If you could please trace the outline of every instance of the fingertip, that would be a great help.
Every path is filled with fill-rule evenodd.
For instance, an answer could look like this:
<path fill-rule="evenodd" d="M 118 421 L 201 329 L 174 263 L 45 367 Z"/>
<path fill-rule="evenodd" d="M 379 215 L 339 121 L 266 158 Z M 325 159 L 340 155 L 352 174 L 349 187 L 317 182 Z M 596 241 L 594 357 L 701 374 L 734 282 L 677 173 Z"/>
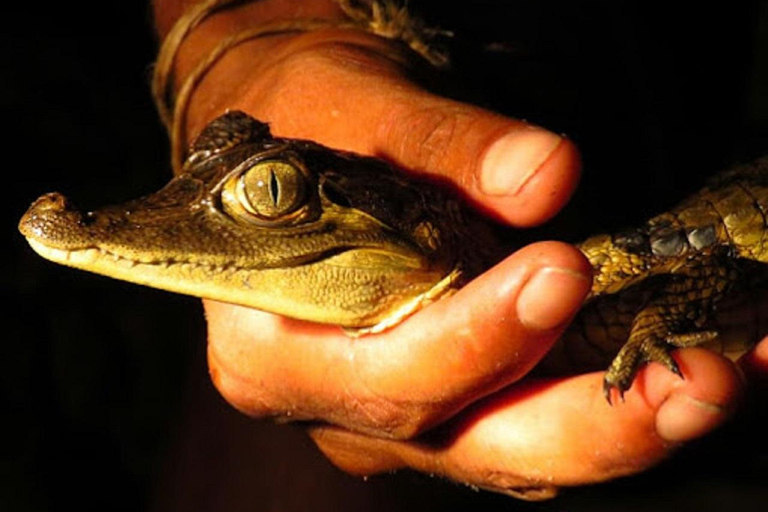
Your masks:
<path fill-rule="evenodd" d="M 659 365 L 651 365 L 645 371 L 638 375 L 638 387 L 651 408 L 656 409 L 655 428 L 658 435 L 667 442 L 676 443 L 686 442 L 707 434 L 728 420 L 734 411 L 743 393 L 744 385 L 743 380 L 737 368 L 725 358 L 704 349 L 687 349 L 676 352 L 675 357 L 684 376 L 682 379 Z"/>
<path fill-rule="evenodd" d="M 518 194 L 557 149 L 563 141 L 562 137 L 552 132 L 534 126 L 522 125 L 522 127 L 507 133 L 493 142 L 484 155 L 480 169 L 479 185 L 482 192 L 490 196 L 505 196 Z"/>
<path fill-rule="evenodd" d="M 543 267 L 536 272 L 526 283 L 518 297 L 517 304 L 517 314 L 522 324 L 531 330 L 547 330 L 556 328 L 566 323 L 575 313 L 576 309 L 583 301 L 591 287 L 591 275 L 568 268 L 554 267 Z"/>
<path fill-rule="evenodd" d="M 505 264 L 513 268 L 528 269 L 523 280 L 508 281 L 515 289 L 507 289 L 508 293 L 515 294 L 509 298 L 514 302 L 516 315 L 523 328 L 532 333 L 545 332 L 563 327 L 575 315 L 592 286 L 591 267 L 580 251 L 572 246 L 561 242 L 547 241 L 532 244 L 521 249 L 511 256 Z"/>
<path fill-rule="evenodd" d="M 656 416 L 656 432 L 665 440 L 671 442 L 682 442 L 689 441 L 702 436 L 717 427 L 729 416 L 722 406 L 697 399 L 685 393 L 672 393 L 659 409 Z"/>
<path fill-rule="evenodd" d="M 554 216 L 570 198 L 577 184 L 581 168 L 580 154 L 575 144 L 567 138 L 537 127 L 526 126 L 504 135 L 492 143 L 482 158 L 479 168 L 478 187 L 486 199 L 483 203 L 505 221 L 517 226 L 529 226 L 539 224 Z"/>

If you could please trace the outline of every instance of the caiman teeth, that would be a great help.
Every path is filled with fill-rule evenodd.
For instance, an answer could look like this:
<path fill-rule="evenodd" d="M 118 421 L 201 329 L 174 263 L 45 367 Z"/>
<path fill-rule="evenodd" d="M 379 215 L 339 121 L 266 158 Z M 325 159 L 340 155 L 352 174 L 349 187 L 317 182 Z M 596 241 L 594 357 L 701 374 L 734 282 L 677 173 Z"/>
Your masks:
<path fill-rule="evenodd" d="M 102 248 L 92 247 L 72 250 L 56 248 L 42 243 L 29 237 L 27 240 L 33 250 L 44 258 L 54 262 L 88 270 L 93 267 L 96 262 L 110 261 L 119 266 L 130 269 L 140 265 L 153 267 L 157 267 L 163 270 L 167 270 L 173 266 L 177 266 L 187 269 L 203 269 L 219 273 L 223 273 L 234 268 L 217 264 L 207 264 L 194 262 L 170 260 L 150 260 L 144 261 L 127 258 L 116 253 Z"/>
<path fill-rule="evenodd" d="M 91 263 L 102 256 L 102 252 L 97 248 L 87 248 L 74 251 L 70 250 L 60 249 L 46 245 L 28 237 L 28 242 L 34 251 L 45 258 L 55 262 L 59 262 L 72 265 L 85 265 Z"/>
<path fill-rule="evenodd" d="M 56 248 L 42 243 L 29 237 L 27 240 L 33 250 L 41 256 L 51 261 L 77 267 L 90 267 L 95 261 L 108 259 L 121 266 L 132 268 L 138 265 L 153 265 L 168 268 L 170 262 L 166 261 L 154 262 L 150 261 L 144 262 L 126 258 L 115 253 L 96 247 L 85 248 L 72 250 Z"/>

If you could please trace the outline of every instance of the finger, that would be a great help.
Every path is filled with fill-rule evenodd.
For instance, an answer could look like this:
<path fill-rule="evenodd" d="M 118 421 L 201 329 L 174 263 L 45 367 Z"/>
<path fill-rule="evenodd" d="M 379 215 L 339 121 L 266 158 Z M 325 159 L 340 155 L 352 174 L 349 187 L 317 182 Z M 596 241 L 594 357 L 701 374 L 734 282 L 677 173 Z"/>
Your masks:
<path fill-rule="evenodd" d="M 339 36 L 332 31 L 305 35 L 281 51 L 280 66 L 255 70 L 257 82 L 268 82 L 271 87 L 260 87 L 256 93 L 243 95 L 227 106 L 243 109 L 271 123 L 276 135 L 313 139 L 330 146 L 386 158 L 403 168 L 448 179 L 463 190 L 472 201 L 500 219 L 518 226 L 540 223 L 554 215 L 570 196 L 577 182 L 580 165 L 578 152 L 572 142 L 556 133 L 476 107 L 431 94 L 412 84 L 397 61 L 387 59 L 388 49 L 380 39 L 361 34 L 346 34 L 346 44 L 337 43 Z"/>
<path fill-rule="evenodd" d="M 206 302 L 209 325 L 209 363 L 215 384 L 232 405 L 251 415 L 322 419 L 354 430 L 390 437 L 408 437 L 448 418 L 468 404 L 520 378 L 542 357 L 579 307 L 591 284 L 588 264 L 577 250 L 568 245 L 551 242 L 526 247 L 457 292 L 454 296 L 437 301 L 386 333 L 351 339 L 338 329 L 285 319 L 252 310 Z"/>
<path fill-rule="evenodd" d="M 533 125 L 501 116 L 479 108 L 430 95 L 415 94 L 395 104 L 378 127 L 378 143 L 385 154 L 403 167 L 441 176 L 456 184 L 482 209 L 501 220 L 517 226 L 528 226 L 548 220 L 567 202 L 576 185 L 580 167 L 579 155 L 574 144 L 562 136 Z"/>
<path fill-rule="evenodd" d="M 407 466 L 430 474 L 436 473 L 467 484 L 531 499 L 551 497 L 558 487 L 588 484 L 638 472 L 663 459 L 681 443 L 703 435 L 724 422 L 733 410 L 742 390 L 741 380 L 735 367 L 725 359 L 701 349 L 679 351 L 677 359 L 686 377 L 683 381 L 655 363 L 641 371 L 625 402 L 612 408 L 604 401 L 601 391 L 602 374 L 589 374 L 567 379 L 521 383 L 481 403 L 450 428 L 415 442 L 374 439 L 332 427 L 316 427 L 309 432 L 323 452 L 336 464 L 348 472 L 365 475 Z"/>

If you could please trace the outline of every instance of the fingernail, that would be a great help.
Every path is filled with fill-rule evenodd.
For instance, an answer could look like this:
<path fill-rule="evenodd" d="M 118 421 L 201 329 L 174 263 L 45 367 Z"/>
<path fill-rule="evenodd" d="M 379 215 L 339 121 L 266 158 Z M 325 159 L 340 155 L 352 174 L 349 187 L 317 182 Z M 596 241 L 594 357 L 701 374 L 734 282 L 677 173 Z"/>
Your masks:
<path fill-rule="evenodd" d="M 591 286 L 591 277 L 573 270 L 554 267 L 545 267 L 538 270 L 528 281 L 518 296 L 517 305 L 518 317 L 523 324 L 530 329 L 541 330 L 548 330 L 559 326 L 571 318 L 581 305 Z"/>
<path fill-rule="evenodd" d="M 728 412 L 721 406 L 701 401 L 686 394 L 678 393 L 669 396 L 659 409 L 656 418 L 656 430 L 659 436 L 670 442 L 682 442 L 697 438 L 712 430 L 727 418 Z"/>
<path fill-rule="evenodd" d="M 514 195 L 519 192 L 550 156 L 561 143 L 563 137 L 545 130 L 531 126 L 506 134 L 491 145 L 485 155 L 480 170 L 480 186 L 483 192 L 489 195 Z"/>

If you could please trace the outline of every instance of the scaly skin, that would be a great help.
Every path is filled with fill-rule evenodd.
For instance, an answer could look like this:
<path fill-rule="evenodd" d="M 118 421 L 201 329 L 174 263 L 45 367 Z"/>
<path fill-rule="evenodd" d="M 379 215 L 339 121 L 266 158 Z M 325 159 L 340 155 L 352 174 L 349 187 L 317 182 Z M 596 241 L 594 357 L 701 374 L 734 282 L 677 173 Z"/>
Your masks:
<path fill-rule="evenodd" d="M 640 228 L 612 236 L 595 236 L 579 245 L 595 269 L 592 299 L 645 284 L 633 292 L 639 302 L 633 313 L 628 337 L 611 364 L 604 380 L 606 398 L 611 401 L 611 389 L 616 388 L 621 396 L 630 385 L 639 366 L 648 361 L 659 362 L 675 373 L 682 375 L 668 352 L 668 347 L 697 346 L 714 340 L 719 336 L 711 324 L 712 315 L 719 302 L 726 297 L 737 283 L 746 282 L 745 267 L 750 262 L 768 263 L 768 158 L 736 168 L 718 176 L 707 186 L 671 210 L 653 218 Z M 761 264 L 756 273 L 765 274 L 767 269 Z M 592 336 L 592 344 L 599 343 L 599 337 Z"/>
<path fill-rule="evenodd" d="M 41 256 L 63 264 L 154 287 L 248 306 L 298 318 L 339 325 L 358 333 L 389 328 L 424 305 L 456 289 L 496 261 L 502 250 L 487 228 L 448 189 L 408 177 L 380 161 L 329 149 L 311 142 L 272 138 L 266 125 L 234 111 L 212 122 L 194 143 L 182 173 L 159 192 L 134 201 L 88 213 L 78 212 L 60 194 L 49 194 L 37 200 L 21 220 L 20 229 Z M 613 387 L 622 395 L 643 363 L 654 360 L 681 374 L 668 352 L 670 346 L 690 346 L 714 341 L 718 333 L 711 325 L 715 308 L 738 285 L 747 284 L 743 265 L 759 263 L 756 274 L 765 274 L 768 261 L 768 158 L 727 172 L 673 210 L 653 218 L 641 228 L 616 235 L 595 236 L 578 245 L 592 264 L 596 275 L 589 303 L 553 355 L 565 355 L 582 370 L 592 367 L 584 359 L 614 357 L 605 378 L 605 393 L 610 402 Z"/>

